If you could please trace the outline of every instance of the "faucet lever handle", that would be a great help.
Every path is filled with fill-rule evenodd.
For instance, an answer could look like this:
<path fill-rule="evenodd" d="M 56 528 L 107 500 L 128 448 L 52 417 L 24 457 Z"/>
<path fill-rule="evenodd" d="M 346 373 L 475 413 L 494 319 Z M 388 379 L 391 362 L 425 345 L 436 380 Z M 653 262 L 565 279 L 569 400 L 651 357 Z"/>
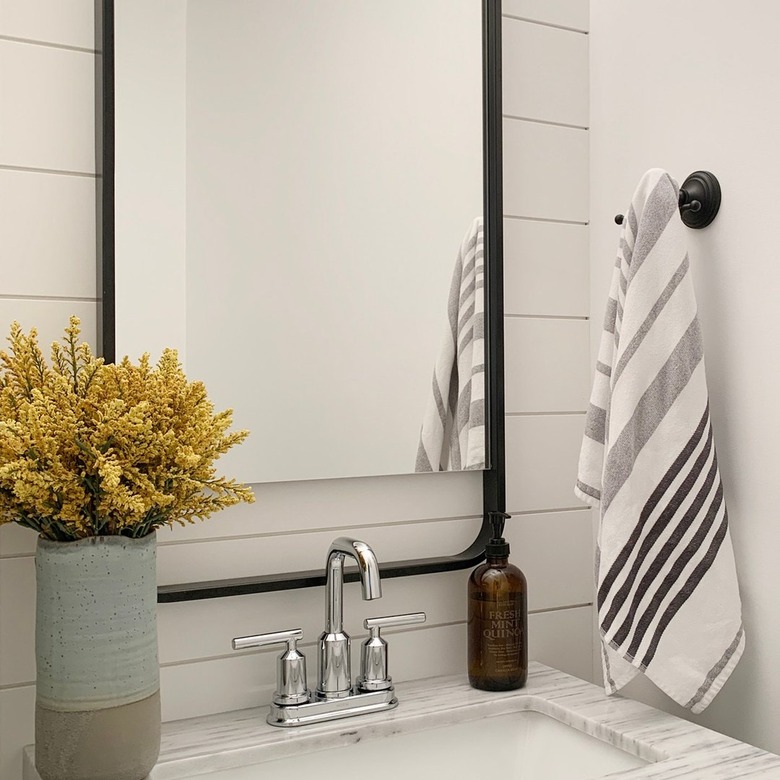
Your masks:
<path fill-rule="evenodd" d="M 364 627 L 374 633 L 378 636 L 380 628 L 389 628 L 412 624 L 423 623 L 426 621 L 426 614 L 422 612 L 404 614 L 370 618 L 364 619 Z"/>
<path fill-rule="evenodd" d="M 232 646 L 234 650 L 244 649 L 254 647 L 260 647 L 287 642 L 289 651 L 297 650 L 296 643 L 303 638 L 303 630 L 299 628 L 267 633 L 257 635 L 234 638 L 232 642 Z"/>
<path fill-rule="evenodd" d="M 277 663 L 277 686 L 273 698 L 274 703 L 279 705 L 300 704 L 309 701 L 310 695 L 307 684 L 306 664 L 305 657 L 297 648 L 297 641 L 303 638 L 303 630 L 299 628 L 263 634 L 234 638 L 232 642 L 233 649 L 237 650 L 254 647 L 261 647 L 287 642 L 287 648 L 279 657 Z"/>
<path fill-rule="evenodd" d="M 370 631 L 370 636 L 362 643 L 361 664 L 361 672 L 357 682 L 358 691 L 364 692 L 386 690 L 392 688 L 392 679 L 388 674 L 388 652 L 387 643 L 380 635 L 381 629 L 426 622 L 426 615 L 421 612 L 364 619 L 364 627 Z"/>

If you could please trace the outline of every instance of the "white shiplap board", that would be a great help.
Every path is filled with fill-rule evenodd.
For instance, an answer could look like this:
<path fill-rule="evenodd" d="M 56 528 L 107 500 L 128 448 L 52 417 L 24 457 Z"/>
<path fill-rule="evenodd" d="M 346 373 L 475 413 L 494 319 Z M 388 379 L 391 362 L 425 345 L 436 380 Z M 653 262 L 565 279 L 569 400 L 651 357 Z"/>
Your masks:
<path fill-rule="evenodd" d="M 588 128 L 588 70 L 582 65 L 588 61 L 588 36 L 575 32 L 512 19 L 505 17 L 502 31 L 504 68 L 509 77 L 503 80 L 503 113 L 508 116 Z"/>
<path fill-rule="evenodd" d="M 97 311 L 95 302 L 81 299 L 61 300 L 42 298 L 5 298 L 0 295 L 0 333 L 4 339 L 12 322 L 17 320 L 25 331 L 35 327 L 38 332 L 38 340 L 44 354 L 48 355 L 50 345 L 53 341 L 62 339 L 64 330 L 68 325 L 70 316 L 77 315 L 81 322 L 82 337 L 94 348 L 96 337 L 96 327 Z"/>
<path fill-rule="evenodd" d="M 0 777 L 4 780 L 22 780 L 22 748 L 33 741 L 34 735 L 35 692 L 33 685 L 9 689 L 0 689 L 0 744 Z"/>
<path fill-rule="evenodd" d="M 95 178 L 91 176 L 74 176 L 0 169 L 0 234 L 3 244 L 0 253 L 0 295 L 49 296 L 95 299 L 96 294 L 96 195 Z"/>
<path fill-rule="evenodd" d="M 551 25 L 586 33 L 589 28 L 589 0 L 502 0 L 502 13 L 511 17 L 529 20 L 545 25 Z"/>
<path fill-rule="evenodd" d="M 503 123 L 504 143 L 504 213 L 512 216 L 586 224 L 588 219 L 588 130 L 564 127 L 508 118 Z"/>
<path fill-rule="evenodd" d="M 590 365 L 589 349 L 590 337 L 589 322 L 585 319 L 562 319 L 507 316 L 505 320 L 505 379 L 506 409 L 507 413 L 574 412 L 586 411 L 589 397 L 588 376 Z"/>
<path fill-rule="evenodd" d="M 504 219 L 505 314 L 510 315 L 538 316 L 547 318 L 564 317 L 587 317 L 589 313 L 588 275 L 588 225 L 565 224 L 514 218 Z"/>
<path fill-rule="evenodd" d="M 95 0 L 0 0 L 0 34 L 6 36 L 92 50 L 95 46 Z"/>
<path fill-rule="evenodd" d="M 556 415 L 508 416 L 506 423 L 507 493 L 507 509 L 511 512 L 578 507 L 580 503 L 573 493 L 580 445 L 584 428 L 585 414 L 580 414 Z"/>
<path fill-rule="evenodd" d="M 192 581 L 194 572 L 199 580 L 207 580 L 251 576 L 261 573 L 282 573 L 291 571 L 324 569 L 326 554 L 334 536 L 341 535 L 359 538 L 371 545 L 380 562 L 409 559 L 407 557 L 432 557 L 438 554 L 456 554 L 467 548 L 477 535 L 481 522 L 481 516 L 451 520 L 447 519 L 356 529 L 350 527 L 304 534 L 282 534 L 270 536 L 214 540 L 205 543 L 173 544 L 161 546 L 158 550 L 158 580 L 163 584 Z"/>
<path fill-rule="evenodd" d="M 95 173 L 95 55 L 91 53 L 0 39 L 0 93 L 2 97 L 3 133 L 0 139 L 0 165 L 82 173 Z"/>

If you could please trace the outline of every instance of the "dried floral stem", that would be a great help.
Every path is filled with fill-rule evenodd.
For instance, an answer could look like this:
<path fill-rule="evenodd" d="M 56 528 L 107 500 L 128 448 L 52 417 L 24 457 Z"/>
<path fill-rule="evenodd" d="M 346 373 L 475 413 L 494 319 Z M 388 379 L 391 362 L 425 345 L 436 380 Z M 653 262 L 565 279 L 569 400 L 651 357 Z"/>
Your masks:
<path fill-rule="evenodd" d="M 63 541 L 103 535 L 144 536 L 160 527 L 202 519 L 230 505 L 255 500 L 250 488 L 216 474 L 214 461 L 249 435 L 247 431 L 228 432 L 233 420 L 231 410 L 216 413 L 202 383 L 187 381 L 174 350 L 166 350 L 154 368 L 145 354 L 136 366 L 126 358 L 119 364 L 106 365 L 80 340 L 79 318 L 71 318 L 62 343 L 52 344 L 50 366 L 39 348 L 35 329 L 24 335 L 17 322 L 10 327 L 10 351 L 0 351 L 0 524 L 11 522 L 33 529 L 46 538 Z"/>

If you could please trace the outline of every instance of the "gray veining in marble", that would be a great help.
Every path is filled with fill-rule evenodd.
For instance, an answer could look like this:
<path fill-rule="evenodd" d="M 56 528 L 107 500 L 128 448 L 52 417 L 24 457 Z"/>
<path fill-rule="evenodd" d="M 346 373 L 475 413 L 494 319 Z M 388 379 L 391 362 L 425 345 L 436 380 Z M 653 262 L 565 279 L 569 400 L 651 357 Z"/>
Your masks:
<path fill-rule="evenodd" d="M 287 730 L 277 729 L 265 724 L 266 707 L 196 718 L 164 724 L 161 757 L 149 780 L 180 780 L 213 771 L 252 765 L 304 752 L 348 745 L 357 741 L 422 730 L 525 710 L 540 712 L 653 763 L 643 767 L 609 774 L 610 780 L 674 780 L 678 778 L 704 780 L 731 780 L 735 778 L 780 779 L 780 757 L 621 696 L 606 697 L 601 688 L 540 664 L 532 662 L 527 687 L 516 692 L 490 693 L 469 688 L 464 676 L 443 677 L 397 685 L 400 706 L 395 711 Z M 25 780 L 38 780 L 31 763 L 32 752 L 29 747 L 25 755 Z"/>

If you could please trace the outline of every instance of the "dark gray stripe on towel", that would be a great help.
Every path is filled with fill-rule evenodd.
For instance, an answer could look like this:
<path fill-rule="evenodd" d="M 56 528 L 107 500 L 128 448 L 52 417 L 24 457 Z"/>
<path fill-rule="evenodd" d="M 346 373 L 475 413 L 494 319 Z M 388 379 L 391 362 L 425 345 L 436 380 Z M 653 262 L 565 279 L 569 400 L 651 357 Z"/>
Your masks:
<path fill-rule="evenodd" d="M 623 644 L 633 629 L 635 633 L 635 639 L 629 651 L 633 657 L 647 628 L 659 608 L 661 602 L 681 573 L 683 566 L 677 567 L 682 558 L 678 558 L 669 571 L 669 563 L 686 532 L 700 519 L 700 515 L 711 492 L 717 476 L 717 460 L 713 457 L 711 465 L 703 484 L 697 493 L 691 505 L 679 520 L 659 552 L 654 553 L 647 570 L 636 589 L 628 614 L 613 638 L 617 644 Z M 663 524 L 659 521 L 643 545 L 636 563 L 648 560 L 649 551 L 660 534 L 674 517 L 665 517 Z M 640 603 L 663 572 L 667 573 L 652 598 L 634 625 Z M 613 601 L 613 607 L 618 606 L 622 601 L 620 592 Z M 711 449 L 711 429 L 710 427 L 709 449 L 705 450 L 708 459 Z M 689 475 L 690 482 L 695 482 L 698 474 Z M 691 491 L 689 486 L 683 495 L 688 495 Z"/>
<path fill-rule="evenodd" d="M 674 598 L 659 622 L 649 649 L 642 661 L 643 671 L 652 662 L 665 629 L 696 588 L 711 567 L 715 559 L 728 530 L 728 519 L 727 514 L 724 510 L 724 517 L 704 557 L 697 566 L 678 594 Z"/>
<path fill-rule="evenodd" d="M 708 458 L 712 440 L 711 428 L 708 424 L 709 420 L 709 407 L 707 406 L 696 430 L 665 474 L 646 502 L 630 537 L 619 553 L 600 585 L 597 596 L 598 610 L 602 613 L 612 589 L 642 538 L 640 550 L 609 611 L 602 621 L 602 628 L 608 629 L 614 619 L 622 599 L 626 598 L 637 576 L 642 562 L 650 549 L 670 521 L 701 473 Z M 704 435 L 705 430 L 709 431 L 706 444 L 686 476 L 643 540 L 643 535 L 650 517 L 659 505 L 663 497 L 689 460 Z"/>

